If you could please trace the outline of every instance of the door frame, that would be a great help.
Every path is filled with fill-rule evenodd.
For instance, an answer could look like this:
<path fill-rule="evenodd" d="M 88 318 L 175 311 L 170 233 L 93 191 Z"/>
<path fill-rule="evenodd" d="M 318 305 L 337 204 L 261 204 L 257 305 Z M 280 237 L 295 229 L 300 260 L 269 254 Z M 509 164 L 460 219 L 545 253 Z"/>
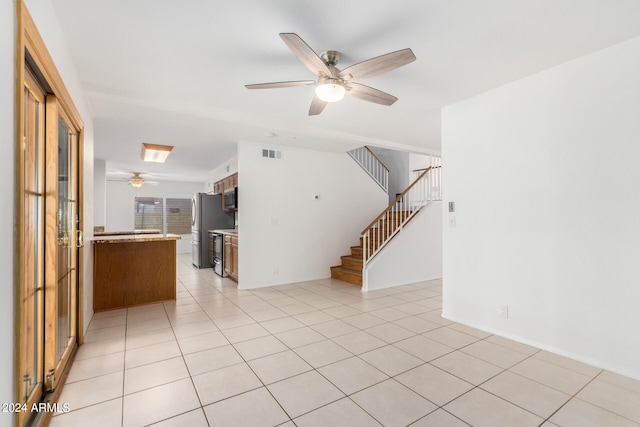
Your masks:
<path fill-rule="evenodd" d="M 16 190 L 14 200 L 15 221 L 14 276 L 14 301 L 16 325 L 14 342 L 15 350 L 15 372 L 14 395 L 18 403 L 21 399 L 21 382 L 20 373 L 23 369 L 23 356 L 19 338 L 22 334 L 25 326 L 22 322 L 23 313 L 22 298 L 23 288 L 21 284 L 24 275 L 23 232 L 25 225 L 23 199 L 25 185 L 23 177 L 24 167 L 22 132 L 24 125 L 24 98 L 23 94 L 25 66 L 27 59 L 26 51 L 28 51 L 29 60 L 35 67 L 39 77 L 48 85 L 48 90 L 55 95 L 61 108 L 65 111 L 74 128 L 78 130 L 78 217 L 78 230 L 84 230 L 84 123 L 69 93 L 23 0 L 15 0 L 16 10 L 17 33 L 16 42 L 15 87 L 16 127 L 14 147 Z M 77 257 L 77 304 L 76 323 L 77 342 L 80 346 L 84 339 L 83 329 L 84 297 L 84 250 L 79 247 Z M 16 412 L 15 417 L 16 425 L 22 426 L 30 413 Z M 63 386 L 61 386 L 56 388 L 52 396 L 52 402 L 57 402 Z M 42 421 L 46 422 L 51 417 L 52 413 L 45 413 Z M 60 383 L 64 385 L 64 378 L 68 373 L 69 363 Z"/>

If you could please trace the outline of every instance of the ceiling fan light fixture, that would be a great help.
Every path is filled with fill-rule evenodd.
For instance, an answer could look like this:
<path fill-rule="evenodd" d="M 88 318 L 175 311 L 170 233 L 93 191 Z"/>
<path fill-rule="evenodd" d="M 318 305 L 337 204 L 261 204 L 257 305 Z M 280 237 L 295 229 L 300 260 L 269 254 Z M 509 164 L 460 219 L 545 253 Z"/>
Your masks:
<path fill-rule="evenodd" d="M 141 156 L 144 161 L 149 162 L 164 163 L 169 155 L 172 151 L 174 147 L 172 146 L 153 144 L 146 143 L 142 143 L 142 151 Z"/>
<path fill-rule="evenodd" d="M 339 101 L 343 99 L 346 91 L 344 85 L 337 79 L 328 78 L 319 83 L 316 88 L 316 93 L 317 97 L 326 102 L 335 102 Z"/>
<path fill-rule="evenodd" d="M 130 185 L 135 188 L 139 188 L 143 185 L 144 181 L 142 178 L 138 177 L 132 177 L 129 181 Z"/>

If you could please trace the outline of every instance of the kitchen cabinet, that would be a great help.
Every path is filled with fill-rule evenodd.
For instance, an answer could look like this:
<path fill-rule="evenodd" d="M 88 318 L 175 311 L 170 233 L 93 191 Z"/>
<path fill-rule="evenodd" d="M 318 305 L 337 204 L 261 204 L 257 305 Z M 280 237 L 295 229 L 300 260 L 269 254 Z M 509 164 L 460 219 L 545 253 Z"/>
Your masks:
<path fill-rule="evenodd" d="M 229 277 L 237 282 L 238 280 L 238 239 L 237 235 L 226 234 L 224 238 L 225 239 L 224 268 Z"/>
<path fill-rule="evenodd" d="M 221 194 L 228 190 L 229 190 L 238 186 L 238 173 L 228 176 L 223 179 L 218 181 L 213 184 L 213 190 L 214 194 Z"/>
<path fill-rule="evenodd" d="M 231 263 L 232 271 L 232 275 L 229 276 L 233 277 L 236 282 L 238 281 L 238 240 L 237 236 L 232 236 L 231 253 L 232 262 Z"/>

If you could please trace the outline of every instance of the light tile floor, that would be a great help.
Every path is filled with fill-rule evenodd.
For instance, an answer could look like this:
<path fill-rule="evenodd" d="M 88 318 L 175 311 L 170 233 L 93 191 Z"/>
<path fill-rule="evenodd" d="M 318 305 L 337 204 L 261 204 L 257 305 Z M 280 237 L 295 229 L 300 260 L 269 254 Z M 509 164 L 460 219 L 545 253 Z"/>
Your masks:
<path fill-rule="evenodd" d="M 640 382 L 443 319 L 441 314 L 441 281 L 437 280 L 367 293 L 352 285 L 329 279 L 240 292 L 233 281 L 219 278 L 209 269 L 197 270 L 191 266 L 189 257 L 180 256 L 178 262 L 177 301 L 95 314 L 90 324 L 85 343 L 79 350 L 60 399 L 72 408 L 71 412 L 54 416 L 50 426 L 192 426 L 439 426 L 640 426 Z"/>

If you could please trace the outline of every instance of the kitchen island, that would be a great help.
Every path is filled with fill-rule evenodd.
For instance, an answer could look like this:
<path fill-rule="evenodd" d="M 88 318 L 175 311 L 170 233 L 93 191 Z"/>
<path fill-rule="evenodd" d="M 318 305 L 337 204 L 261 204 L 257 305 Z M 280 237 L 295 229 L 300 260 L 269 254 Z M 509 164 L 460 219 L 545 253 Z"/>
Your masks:
<path fill-rule="evenodd" d="M 135 232 L 111 232 L 96 236 L 92 241 L 94 258 L 93 273 L 93 307 L 95 312 L 129 307 L 164 301 L 175 300 L 176 296 L 176 241 L 182 237 L 172 234 L 150 234 Z"/>

